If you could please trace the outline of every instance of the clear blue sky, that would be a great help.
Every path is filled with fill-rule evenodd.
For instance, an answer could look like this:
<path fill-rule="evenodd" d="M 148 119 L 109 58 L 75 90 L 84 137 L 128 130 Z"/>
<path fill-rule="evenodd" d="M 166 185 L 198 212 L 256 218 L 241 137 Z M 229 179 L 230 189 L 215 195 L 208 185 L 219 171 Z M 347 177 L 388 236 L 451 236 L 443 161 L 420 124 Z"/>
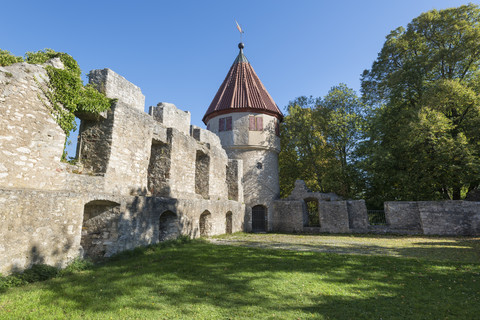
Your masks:
<path fill-rule="evenodd" d="M 324 96 L 332 86 L 343 82 L 358 92 L 360 85 L 360 74 L 371 66 L 381 48 L 388 33 L 399 26 L 405 26 L 422 12 L 466 4 L 470 1 L 440 0 L 364 0 L 334 1 L 313 0 L 271 1 L 267 0 L 217 1 L 121 1 L 84 0 L 80 1 L 4 1 L 0 6 L 0 48 L 18 55 L 46 48 L 68 53 L 76 59 L 84 74 L 93 69 L 110 68 L 141 88 L 146 98 L 146 108 L 159 102 L 172 102 L 179 108 L 192 112 L 192 124 L 204 127 L 201 119 L 238 52 L 239 35 L 234 20 L 238 21 L 244 30 L 245 54 L 282 112 L 290 100 L 302 95 Z"/>

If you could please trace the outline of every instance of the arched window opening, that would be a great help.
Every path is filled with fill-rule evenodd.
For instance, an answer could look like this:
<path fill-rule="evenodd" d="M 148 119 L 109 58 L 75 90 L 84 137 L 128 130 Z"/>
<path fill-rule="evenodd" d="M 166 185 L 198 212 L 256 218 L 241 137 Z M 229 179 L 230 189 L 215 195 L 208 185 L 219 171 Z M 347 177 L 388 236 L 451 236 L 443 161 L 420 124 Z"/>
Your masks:
<path fill-rule="evenodd" d="M 170 211 L 165 211 L 160 215 L 159 224 L 159 241 L 162 241 L 176 239 L 180 235 L 180 231 L 178 218 L 176 214 Z"/>
<path fill-rule="evenodd" d="M 200 236 L 202 237 L 206 237 L 210 235 L 211 233 L 211 214 L 210 212 L 206 210 L 200 216 L 199 222 Z"/>
<path fill-rule="evenodd" d="M 118 240 L 118 222 L 120 211 L 120 205 L 115 202 L 104 200 L 96 200 L 85 204 L 84 211 L 81 238 L 80 243 L 83 249 L 84 257 L 88 257 L 92 259 L 97 259 L 110 256 L 113 252 L 109 252 L 109 246 Z"/>
<path fill-rule="evenodd" d="M 252 208 L 252 232 L 266 232 L 266 223 L 267 213 L 266 215 L 267 210 L 265 206 L 259 205 L 257 205 Z"/>

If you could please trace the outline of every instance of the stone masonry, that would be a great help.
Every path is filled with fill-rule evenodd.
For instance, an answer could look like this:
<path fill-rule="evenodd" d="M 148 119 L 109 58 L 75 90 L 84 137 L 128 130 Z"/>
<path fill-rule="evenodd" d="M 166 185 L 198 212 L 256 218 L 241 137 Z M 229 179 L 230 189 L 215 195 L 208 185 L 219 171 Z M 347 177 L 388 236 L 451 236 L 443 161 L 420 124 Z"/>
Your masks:
<path fill-rule="evenodd" d="M 185 235 L 191 237 L 207 236 L 240 231 L 260 231 L 320 233 L 376 232 L 439 235 L 480 235 L 480 202 L 471 201 L 415 202 L 385 202 L 386 226 L 379 228 L 369 225 L 365 200 L 344 200 L 334 194 L 310 192 L 303 181 L 297 181 L 291 195 L 285 199 L 279 199 L 278 156 L 280 142 L 277 132 L 280 118 L 256 112 L 233 112 L 228 120 L 230 130 L 220 130 L 219 125 L 226 122 L 223 114 L 210 118 L 208 131 L 190 124 L 190 113 L 177 109 L 174 104 L 162 102 L 144 112 L 145 98 L 139 88 L 109 69 L 95 70 L 90 73 L 90 81 L 97 89 L 116 101 L 110 110 L 98 116 L 82 113 L 77 150 L 78 165 L 60 162 L 66 136 L 50 114 L 50 107 L 43 91 L 47 77 L 44 66 L 20 63 L 0 68 L 0 274 L 23 270 L 38 262 L 63 267 L 77 257 L 104 258 L 119 252 Z M 259 130 L 250 130 L 251 120 L 260 121 L 264 127 Z M 58 69 L 63 67 L 58 59 L 47 62 Z"/>
<path fill-rule="evenodd" d="M 385 202 L 384 207 L 386 226 L 370 226 L 368 220 L 367 209 L 363 200 L 343 200 L 335 194 L 312 192 L 308 190 L 303 180 L 297 180 L 289 197 L 274 202 L 275 212 L 273 219 L 273 230 L 280 232 L 294 232 L 317 233 L 323 232 L 336 233 L 365 233 L 370 232 L 379 233 L 441 235 L 453 236 L 460 235 L 467 236 L 480 235 L 480 202 L 466 201 L 421 201 L 413 202 L 403 201 Z M 321 227 L 312 227 L 308 225 L 308 216 L 306 205 L 307 201 L 316 201 L 318 205 L 318 215 Z"/>
<path fill-rule="evenodd" d="M 229 160 L 217 136 L 205 130 L 190 125 L 190 114 L 176 108 L 173 104 L 163 103 L 150 108 L 150 115 L 144 112 L 144 97 L 140 89 L 109 69 L 95 70 L 90 73 L 90 82 L 108 96 L 117 100 L 109 111 L 98 117 L 86 114 L 80 115 L 81 121 L 77 154 L 80 164 L 75 166 L 60 161 L 66 136 L 50 114 L 48 103 L 40 88 L 47 77 L 43 66 L 22 63 L 0 68 L 0 273 L 4 274 L 25 269 L 37 262 L 62 267 L 76 257 L 87 256 L 95 259 L 110 256 L 118 252 L 184 235 L 195 237 L 212 235 L 243 230 L 245 207 L 242 203 L 243 191 L 241 180 L 243 164 L 238 160 Z"/>

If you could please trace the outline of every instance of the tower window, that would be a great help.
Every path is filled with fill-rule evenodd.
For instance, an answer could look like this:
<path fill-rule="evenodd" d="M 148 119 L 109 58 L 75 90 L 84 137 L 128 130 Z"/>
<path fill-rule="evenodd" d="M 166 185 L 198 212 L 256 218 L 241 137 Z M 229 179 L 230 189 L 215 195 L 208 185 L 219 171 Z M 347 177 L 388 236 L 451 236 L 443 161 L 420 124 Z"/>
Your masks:
<path fill-rule="evenodd" d="M 280 136 L 280 125 L 278 119 L 275 119 L 275 132 L 276 136 Z"/>
<path fill-rule="evenodd" d="M 219 132 L 224 131 L 232 131 L 232 117 L 230 116 L 228 117 L 220 118 L 219 121 Z"/>
<path fill-rule="evenodd" d="M 249 116 L 249 130 L 252 131 L 263 131 L 263 117 L 261 116 Z"/>

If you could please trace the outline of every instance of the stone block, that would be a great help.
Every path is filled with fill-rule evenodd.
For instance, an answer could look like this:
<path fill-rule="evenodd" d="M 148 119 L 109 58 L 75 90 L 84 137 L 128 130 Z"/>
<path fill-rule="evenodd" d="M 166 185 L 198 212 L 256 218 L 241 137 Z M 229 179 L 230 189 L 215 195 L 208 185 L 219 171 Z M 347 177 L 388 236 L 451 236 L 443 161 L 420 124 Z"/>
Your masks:
<path fill-rule="evenodd" d="M 157 121 L 161 123 L 165 126 L 169 128 L 174 128 L 179 131 L 186 135 L 190 135 L 190 128 L 191 114 L 187 111 L 183 111 L 179 109 L 172 103 L 161 102 L 155 107 L 150 106 L 149 110 L 149 114 Z"/>
<path fill-rule="evenodd" d="M 368 231 L 368 226 L 369 226 L 367 210 L 366 205 L 364 200 L 347 200 L 347 206 L 349 222 L 349 229 L 356 232 L 364 232 Z"/>
<path fill-rule="evenodd" d="M 145 107 L 145 96 L 142 94 L 141 89 L 110 69 L 106 68 L 107 69 L 99 69 L 90 71 L 89 76 L 89 83 L 96 87 L 100 92 L 104 93 L 107 97 L 117 99 L 128 106 L 143 112 Z"/>
<path fill-rule="evenodd" d="M 480 202 L 450 201 L 419 201 L 418 206 L 424 234 L 431 235 L 476 235 L 480 234 L 479 222 L 480 220 Z"/>
<path fill-rule="evenodd" d="M 273 232 L 299 233 L 303 231 L 303 223 L 304 201 L 290 200 L 277 200 L 273 202 L 273 211 L 271 227 Z"/>
<path fill-rule="evenodd" d="M 417 232 L 421 232 L 422 228 L 418 204 L 420 202 L 394 201 L 390 202 L 385 202 L 384 204 L 386 221 L 388 226 L 392 229 L 407 230 Z M 432 204 L 435 202 L 431 202 Z"/>
<path fill-rule="evenodd" d="M 349 218 L 347 206 L 347 201 L 334 201 L 330 202 L 326 201 L 319 201 L 318 205 L 319 207 L 320 220 L 320 224 L 322 232 L 339 233 L 345 233 L 349 232 Z"/>
<path fill-rule="evenodd" d="M 191 125 L 190 130 L 191 136 L 195 139 L 200 142 L 207 143 L 218 148 L 222 148 L 219 137 L 214 133 L 205 129 L 203 129 L 194 125 Z"/>

